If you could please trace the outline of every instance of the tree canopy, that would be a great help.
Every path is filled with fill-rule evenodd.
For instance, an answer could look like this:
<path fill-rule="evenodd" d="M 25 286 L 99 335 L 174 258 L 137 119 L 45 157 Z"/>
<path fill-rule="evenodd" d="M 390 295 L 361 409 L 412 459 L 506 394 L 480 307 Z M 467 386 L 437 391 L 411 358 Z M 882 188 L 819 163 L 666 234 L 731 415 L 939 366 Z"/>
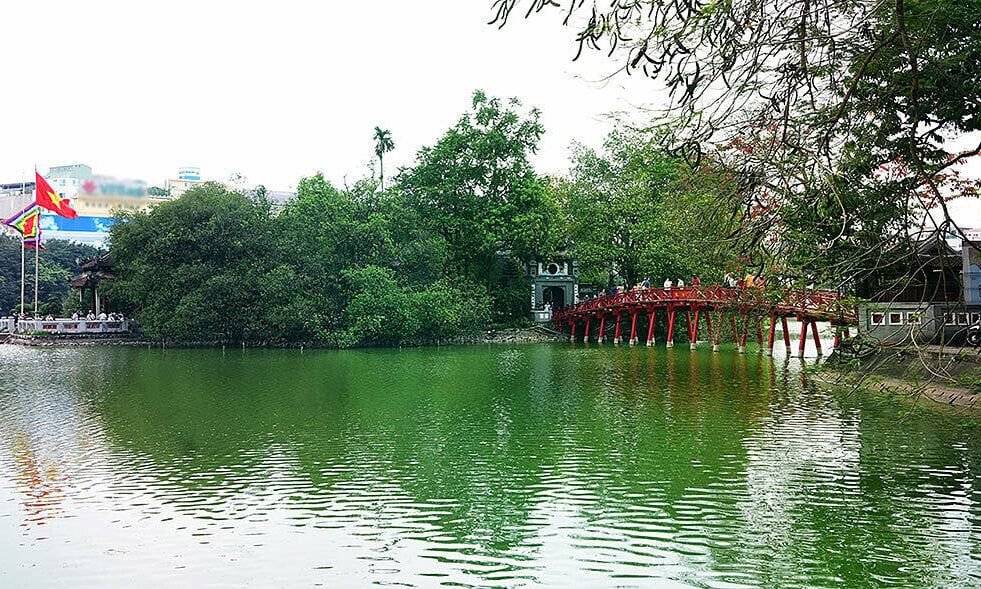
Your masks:
<path fill-rule="evenodd" d="M 577 58 L 587 51 L 608 51 L 617 72 L 650 77 L 666 88 L 664 107 L 650 111 L 649 127 L 658 129 L 661 144 L 699 169 L 707 164 L 731 173 L 740 190 L 718 204 L 743 219 L 742 227 L 732 233 L 733 243 L 760 266 L 790 254 L 804 273 L 835 275 L 844 282 L 871 272 L 886 251 L 890 256 L 910 251 L 916 227 L 952 229 L 966 237 L 952 221 L 945 202 L 952 198 L 977 196 L 978 183 L 958 177 L 959 166 L 981 152 L 981 142 L 959 153 L 949 150 L 949 140 L 981 129 L 981 75 L 981 33 L 976 16 L 981 6 L 978 0 L 858 0 L 828 4 L 796 0 L 709 2 L 690 0 L 668 3 L 628 0 L 606 5 L 560 0 L 492 0 L 494 21 L 503 27 L 516 9 L 526 17 L 557 8 L 563 23 L 577 30 Z"/>

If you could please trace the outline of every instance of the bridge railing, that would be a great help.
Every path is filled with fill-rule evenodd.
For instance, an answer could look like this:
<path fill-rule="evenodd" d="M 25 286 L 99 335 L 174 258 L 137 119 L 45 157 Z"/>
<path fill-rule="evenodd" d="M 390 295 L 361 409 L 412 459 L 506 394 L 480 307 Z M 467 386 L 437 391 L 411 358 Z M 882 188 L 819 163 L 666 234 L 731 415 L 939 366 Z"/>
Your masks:
<path fill-rule="evenodd" d="M 572 317 L 653 304 L 700 304 L 744 310 L 761 309 L 782 314 L 813 315 L 835 317 L 844 322 L 852 323 L 856 321 L 854 310 L 845 306 L 843 299 L 837 292 L 828 290 L 788 290 L 749 288 L 732 288 L 719 285 L 632 289 L 588 300 L 560 310 L 552 318 L 557 323 L 567 321 Z"/>

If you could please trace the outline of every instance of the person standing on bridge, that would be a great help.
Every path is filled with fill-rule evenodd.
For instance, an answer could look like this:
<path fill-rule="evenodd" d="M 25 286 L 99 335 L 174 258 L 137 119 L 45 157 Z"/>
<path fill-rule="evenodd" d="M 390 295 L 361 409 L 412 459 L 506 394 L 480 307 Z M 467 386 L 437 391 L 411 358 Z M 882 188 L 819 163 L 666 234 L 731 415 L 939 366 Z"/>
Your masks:
<path fill-rule="evenodd" d="M 691 284 L 694 288 L 700 286 L 700 281 L 696 274 L 692 276 Z"/>
<path fill-rule="evenodd" d="M 651 287 L 651 283 L 649 279 L 650 278 L 645 278 L 643 282 L 642 283 L 642 287 L 646 289 Z"/>
<path fill-rule="evenodd" d="M 684 283 L 683 279 L 679 279 L 677 283 L 677 287 L 680 288 L 684 288 Z"/>
<path fill-rule="evenodd" d="M 672 286 L 672 282 L 669 277 L 664 281 L 663 286 L 664 290 L 669 291 L 671 290 Z"/>

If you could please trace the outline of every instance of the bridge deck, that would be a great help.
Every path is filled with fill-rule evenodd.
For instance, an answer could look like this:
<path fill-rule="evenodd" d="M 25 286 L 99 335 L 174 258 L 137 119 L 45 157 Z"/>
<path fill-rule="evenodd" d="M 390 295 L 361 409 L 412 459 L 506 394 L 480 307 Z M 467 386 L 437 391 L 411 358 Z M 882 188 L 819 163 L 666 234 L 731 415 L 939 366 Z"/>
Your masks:
<path fill-rule="evenodd" d="M 585 338 L 589 337 L 590 325 L 593 319 L 601 320 L 598 336 L 599 342 L 604 337 L 607 317 L 616 322 L 615 342 L 621 339 L 621 320 L 625 315 L 630 317 L 630 343 L 638 343 L 637 317 L 642 314 L 648 317 L 648 345 L 652 345 L 654 316 L 663 310 L 668 316 L 668 345 L 672 346 L 676 312 L 680 310 L 686 313 L 689 333 L 693 341 L 697 338 L 700 314 L 706 319 L 710 337 L 717 347 L 719 327 L 723 314 L 728 314 L 741 349 L 745 346 L 747 333 L 753 325 L 762 344 L 761 324 L 764 317 L 770 319 L 768 349 L 772 351 L 774 330 L 777 320 L 781 321 L 787 346 L 791 344 L 787 330 L 787 317 L 794 317 L 802 323 L 800 350 L 802 354 L 808 325 L 812 326 L 816 346 L 821 353 L 816 321 L 826 321 L 837 327 L 846 327 L 858 324 L 857 314 L 851 302 L 832 290 L 799 290 L 743 288 L 733 288 L 714 285 L 667 288 L 633 289 L 593 299 L 559 310 L 552 319 L 559 330 L 569 327 L 574 338 L 577 323 L 585 323 Z M 716 330 L 712 328 L 712 314 L 717 320 Z"/>

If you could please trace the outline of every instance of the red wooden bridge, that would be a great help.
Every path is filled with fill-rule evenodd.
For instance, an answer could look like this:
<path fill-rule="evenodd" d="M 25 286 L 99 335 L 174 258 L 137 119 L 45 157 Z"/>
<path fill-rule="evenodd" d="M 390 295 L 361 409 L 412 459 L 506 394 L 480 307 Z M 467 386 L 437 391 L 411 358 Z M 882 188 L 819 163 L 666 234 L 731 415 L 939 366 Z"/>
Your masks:
<path fill-rule="evenodd" d="M 849 326 L 858 324 L 856 311 L 848 301 L 831 290 L 787 290 L 747 288 L 729 288 L 721 286 L 689 286 L 685 287 L 634 289 L 592 299 L 557 311 L 552 320 L 560 332 L 568 331 L 575 341 L 578 329 L 585 341 L 589 341 L 592 328 L 598 342 L 602 343 L 612 329 L 614 344 L 626 339 L 629 344 L 638 344 L 646 322 L 646 345 L 654 346 L 654 327 L 657 313 L 665 313 L 667 324 L 667 346 L 672 348 L 679 311 L 686 322 L 688 339 L 693 349 L 697 341 L 701 322 L 704 317 L 708 337 L 714 350 L 718 350 L 721 327 L 728 319 L 735 342 L 743 352 L 749 331 L 754 330 L 759 343 L 763 346 L 762 326 L 765 321 L 769 321 L 769 335 L 766 346 L 767 353 L 772 353 L 776 323 L 781 322 L 785 344 L 789 353 L 791 342 L 787 319 L 794 316 L 802 325 L 798 353 L 803 355 L 809 326 L 819 355 L 822 351 L 817 325 L 818 321 L 830 322 L 835 328 L 835 347 L 843 327 L 847 336 Z M 625 337 L 625 320 L 629 322 L 629 338 Z"/>

